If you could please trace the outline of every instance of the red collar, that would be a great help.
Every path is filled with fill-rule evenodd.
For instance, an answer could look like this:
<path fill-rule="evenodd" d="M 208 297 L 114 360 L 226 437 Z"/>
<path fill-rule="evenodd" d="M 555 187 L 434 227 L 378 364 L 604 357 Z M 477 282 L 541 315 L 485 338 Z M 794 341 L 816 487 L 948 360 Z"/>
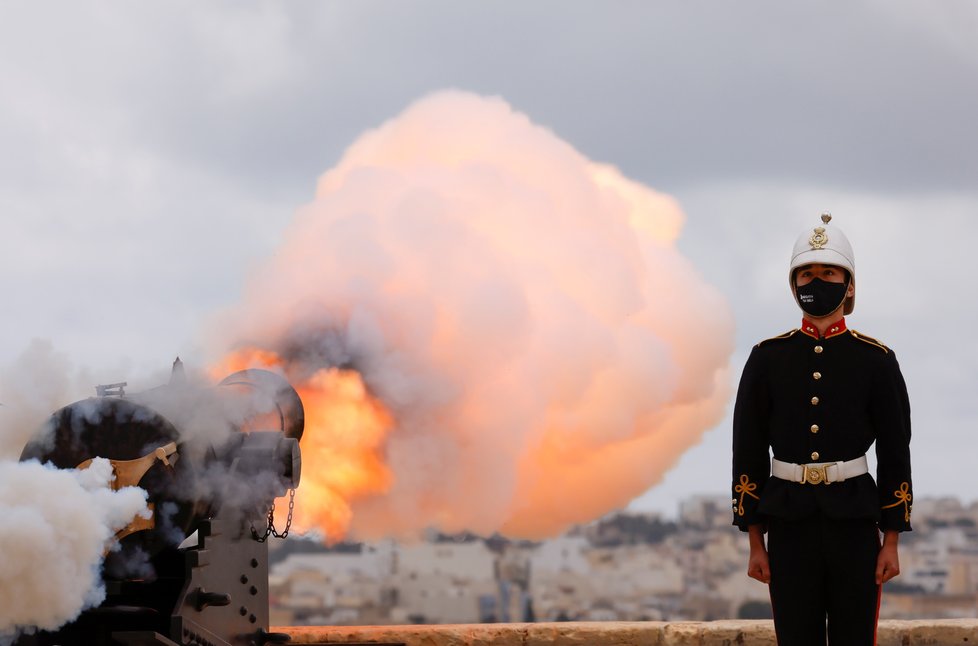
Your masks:
<path fill-rule="evenodd" d="M 847 331 L 846 323 L 844 317 L 835 322 L 827 328 L 825 338 L 831 338 Z M 820 338 L 818 330 L 811 322 L 804 318 L 800 329 L 803 333 L 816 339 Z"/>

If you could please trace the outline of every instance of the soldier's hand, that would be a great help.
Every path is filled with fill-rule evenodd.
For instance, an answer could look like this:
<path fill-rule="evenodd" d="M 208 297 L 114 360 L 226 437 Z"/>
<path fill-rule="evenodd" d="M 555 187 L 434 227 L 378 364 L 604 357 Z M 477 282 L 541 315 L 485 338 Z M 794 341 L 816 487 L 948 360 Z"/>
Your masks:
<path fill-rule="evenodd" d="M 750 553 L 748 565 L 748 576 L 766 584 L 770 582 L 770 570 L 768 554 L 765 546 L 764 535 L 765 530 L 762 525 L 756 524 L 749 527 L 749 535 Z"/>
<path fill-rule="evenodd" d="M 876 576 L 876 584 L 880 585 L 888 581 L 897 576 L 900 572 L 898 553 L 896 544 L 892 543 L 884 542 L 877 559 Z"/>
<path fill-rule="evenodd" d="M 748 565 L 748 576 L 765 584 L 770 583 L 770 570 L 768 554 L 764 548 L 752 549 L 750 555 Z"/>

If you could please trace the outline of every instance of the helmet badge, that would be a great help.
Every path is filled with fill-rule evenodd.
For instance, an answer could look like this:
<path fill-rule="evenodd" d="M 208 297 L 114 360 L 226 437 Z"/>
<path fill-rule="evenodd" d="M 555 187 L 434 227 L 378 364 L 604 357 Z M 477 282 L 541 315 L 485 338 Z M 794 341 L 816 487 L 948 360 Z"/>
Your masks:
<path fill-rule="evenodd" d="M 827 244 L 828 238 L 823 227 L 816 227 L 813 234 L 809 239 L 809 243 L 812 248 L 816 250 L 821 249 Z"/>
<path fill-rule="evenodd" d="M 816 227 L 813 234 L 809 239 L 809 243 L 812 248 L 816 250 L 821 249 L 828 243 L 828 238 L 824 227 Z M 822 224 L 828 225 L 832 218 L 830 213 L 826 212 L 821 215 Z"/>

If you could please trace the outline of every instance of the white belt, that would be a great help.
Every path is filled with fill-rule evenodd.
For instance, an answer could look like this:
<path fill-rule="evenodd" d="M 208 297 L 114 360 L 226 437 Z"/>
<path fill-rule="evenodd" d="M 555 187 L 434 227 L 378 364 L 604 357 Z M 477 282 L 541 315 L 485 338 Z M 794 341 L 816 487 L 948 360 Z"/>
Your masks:
<path fill-rule="evenodd" d="M 843 481 L 869 472 L 867 459 L 864 455 L 853 460 L 837 462 L 826 462 L 803 464 L 788 463 L 777 459 L 772 459 L 772 475 L 777 478 L 800 483 L 817 484 L 827 484 Z"/>

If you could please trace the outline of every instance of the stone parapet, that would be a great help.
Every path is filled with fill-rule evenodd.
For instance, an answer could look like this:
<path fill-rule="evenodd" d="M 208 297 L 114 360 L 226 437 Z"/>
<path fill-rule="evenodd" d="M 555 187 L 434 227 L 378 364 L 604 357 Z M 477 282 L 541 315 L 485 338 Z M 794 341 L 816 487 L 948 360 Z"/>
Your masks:
<path fill-rule="evenodd" d="M 281 627 L 272 630 L 291 634 L 293 644 L 383 643 L 410 646 L 736 646 L 772 646 L 776 645 L 772 623 L 768 621 L 718 621 L 714 622 L 586 622 L 510 624 L 377 626 Z M 978 619 L 947 620 L 881 621 L 878 633 L 878 646 L 934 646 L 955 645 L 978 646 Z"/>

